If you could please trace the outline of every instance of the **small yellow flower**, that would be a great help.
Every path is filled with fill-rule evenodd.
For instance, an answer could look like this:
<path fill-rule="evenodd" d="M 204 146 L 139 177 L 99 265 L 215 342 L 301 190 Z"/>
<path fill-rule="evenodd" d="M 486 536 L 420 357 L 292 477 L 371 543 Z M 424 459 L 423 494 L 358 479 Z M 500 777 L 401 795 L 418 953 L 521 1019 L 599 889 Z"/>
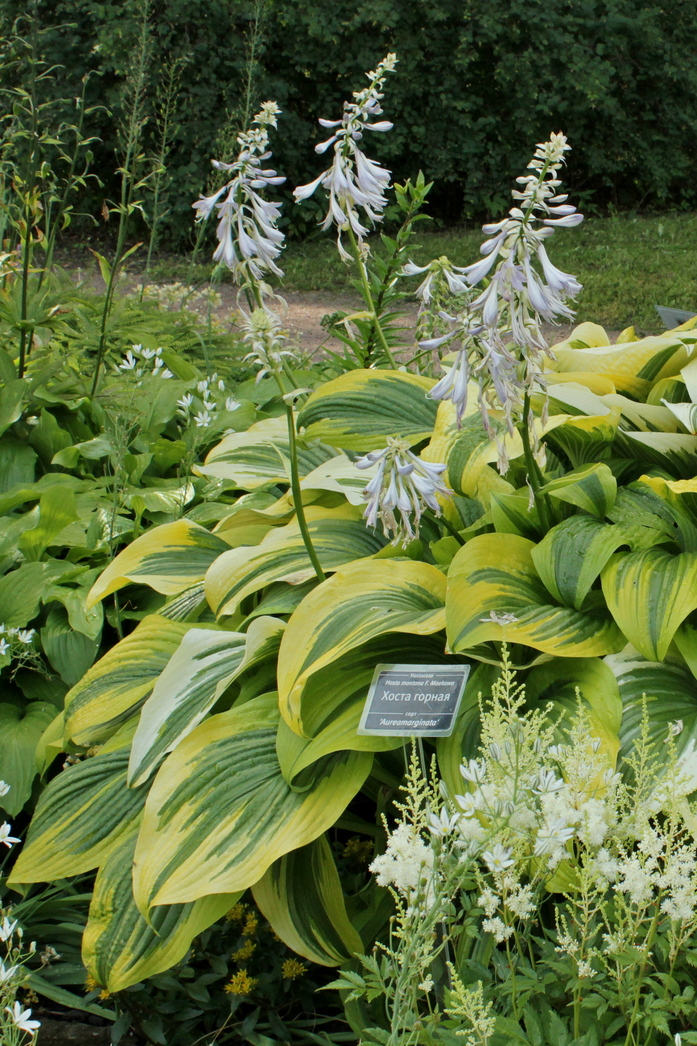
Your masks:
<path fill-rule="evenodd" d="M 365 864 L 372 858 L 373 854 L 374 844 L 369 840 L 362 840 L 357 837 L 352 837 L 347 842 L 343 851 L 343 856 L 357 864 Z"/>
<path fill-rule="evenodd" d="M 232 961 L 238 963 L 246 960 L 250 958 L 256 949 L 256 942 L 252 940 L 247 940 L 242 947 L 232 954 Z"/>
<path fill-rule="evenodd" d="M 96 989 L 101 987 L 98 981 L 90 974 L 88 974 L 85 980 L 85 986 L 88 991 L 92 991 Z"/>
<path fill-rule="evenodd" d="M 247 906 L 241 902 L 237 902 L 225 915 L 225 920 L 232 922 L 241 922 L 244 916 Z"/>
<path fill-rule="evenodd" d="M 99 1000 L 106 1000 L 111 997 L 111 993 L 104 987 L 99 994 Z"/>
<path fill-rule="evenodd" d="M 305 964 L 293 958 L 288 958 L 282 965 L 281 973 L 284 979 L 293 980 L 302 976 L 307 972 L 307 968 Z"/>
<path fill-rule="evenodd" d="M 258 926 L 258 916 L 256 912 L 252 910 L 247 913 L 244 927 L 241 934 L 246 937 L 251 937 L 256 933 Z"/>
<path fill-rule="evenodd" d="M 242 969 L 234 974 L 225 988 L 225 992 L 236 995 L 242 996 L 246 996 L 250 994 L 256 984 L 256 979 L 249 976 L 246 970 Z"/>

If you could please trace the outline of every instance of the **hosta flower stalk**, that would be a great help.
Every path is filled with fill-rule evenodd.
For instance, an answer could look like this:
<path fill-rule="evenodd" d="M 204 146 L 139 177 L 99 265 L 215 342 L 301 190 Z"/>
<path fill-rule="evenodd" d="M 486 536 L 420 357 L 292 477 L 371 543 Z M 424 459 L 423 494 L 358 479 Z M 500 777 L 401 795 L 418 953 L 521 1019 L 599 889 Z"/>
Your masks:
<path fill-rule="evenodd" d="M 442 480 L 441 475 L 447 467 L 443 464 L 427 462 L 411 452 L 407 440 L 388 437 L 386 449 L 370 452 L 356 462 L 356 467 L 362 469 L 377 468 L 365 489 L 364 497 L 367 501 L 364 515 L 368 526 L 376 527 L 379 521 L 386 536 L 392 537 L 392 543 L 405 545 L 418 536 L 422 514 L 428 508 L 439 516 L 441 509 L 439 498 L 451 497 L 452 493 Z"/>
<path fill-rule="evenodd" d="M 279 276 L 284 274 L 275 261 L 281 253 L 284 237 L 277 225 L 281 204 L 265 200 L 258 191 L 282 184 L 286 179 L 274 170 L 262 166 L 270 157 L 268 128 L 277 126 L 277 116 L 281 113 L 275 102 L 266 102 L 253 119 L 251 129 L 240 134 L 237 139 L 240 149 L 237 159 L 229 164 L 216 160 L 212 161 L 215 168 L 231 175 L 226 184 L 210 197 L 201 197 L 193 206 L 197 213 L 197 220 L 205 220 L 215 208 L 219 219 L 217 229 L 218 246 L 213 254 L 213 259 L 226 265 L 239 285 L 255 284 L 270 273 Z"/>

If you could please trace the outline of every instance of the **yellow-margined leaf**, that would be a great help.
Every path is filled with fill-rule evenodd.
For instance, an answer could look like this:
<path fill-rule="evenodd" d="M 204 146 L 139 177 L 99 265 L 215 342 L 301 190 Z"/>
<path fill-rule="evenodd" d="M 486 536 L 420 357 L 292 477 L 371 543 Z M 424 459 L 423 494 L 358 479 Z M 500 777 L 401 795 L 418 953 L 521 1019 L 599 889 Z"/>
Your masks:
<path fill-rule="evenodd" d="M 191 625 L 156 615 L 150 615 L 142 620 L 131 634 L 109 650 L 82 678 L 69 692 L 65 699 L 66 711 L 65 736 L 79 746 L 101 743 L 126 719 L 136 710 L 148 694 Z"/>
<path fill-rule="evenodd" d="M 281 644 L 278 667 L 279 702 L 283 719 L 298 733 L 303 733 L 300 712 L 303 688 L 309 676 L 377 635 L 394 632 L 422 635 L 433 634 L 444 627 L 445 577 L 438 569 L 428 564 L 398 559 L 385 560 L 362 560 L 341 569 L 306 596 L 291 618 Z"/>
<path fill-rule="evenodd" d="M 138 833 L 136 829 L 115 848 L 97 875 L 87 922 L 82 939 L 82 959 L 90 974 L 112 994 L 168 969 L 183 958 L 193 938 L 224 915 L 240 897 L 240 893 L 210 895 L 191 903 L 153 907 L 147 922 L 135 906 L 132 883 L 133 856 Z"/>
<path fill-rule="evenodd" d="M 173 750 L 180 741 L 197 726 L 234 679 L 248 668 L 262 660 L 276 655 L 285 623 L 270 617 L 261 617 L 251 622 L 247 634 L 194 628 L 190 629 L 155 684 L 153 691 L 143 707 L 133 742 L 129 767 L 129 784 L 133 786 L 143 783 L 167 753 Z"/>
<path fill-rule="evenodd" d="M 298 427 L 306 430 L 307 438 L 317 438 L 332 446 L 359 451 L 367 451 L 386 446 L 387 436 L 406 438 L 412 445 L 430 436 L 436 419 L 436 404 L 425 395 L 435 384 L 435 380 L 405 372 L 369 369 L 349 371 L 324 384 L 310 396 L 298 415 Z"/>
<path fill-rule="evenodd" d="M 278 936 L 292 949 L 312 962 L 327 966 L 339 965 L 357 953 L 362 954 L 364 950 L 363 942 L 347 916 L 341 884 L 331 851 L 325 835 L 313 842 L 286 855 L 275 862 L 253 889 L 255 902 Z"/>
<path fill-rule="evenodd" d="M 148 585 L 160 593 L 174 595 L 181 592 L 203 577 L 211 563 L 230 546 L 220 538 L 196 523 L 182 519 L 149 530 L 121 552 L 98 578 L 87 597 L 88 607 L 130 583 L 135 582 Z"/>
<path fill-rule="evenodd" d="M 689 552 L 674 554 L 664 548 L 654 547 L 632 552 L 620 552 L 613 556 L 603 571 L 601 577 L 603 592 L 608 606 L 615 620 L 630 643 L 645 657 L 651 660 L 662 661 L 678 627 L 697 606 L 697 553 Z"/>
<path fill-rule="evenodd" d="M 524 538 L 507 534 L 488 534 L 472 538 L 454 557 L 449 571 L 447 601 L 447 626 L 449 647 L 455 652 L 463 652 L 490 640 L 522 643 L 545 653 L 566 657 L 595 656 L 620 650 L 625 641 L 621 633 L 604 609 L 591 612 L 580 612 L 569 607 L 556 605 L 536 571 L 533 558 L 533 543 Z M 505 615 L 513 615 L 515 621 L 505 622 Z"/>
<path fill-rule="evenodd" d="M 160 768 L 148 796 L 135 858 L 134 893 L 139 910 L 145 912 L 154 904 L 184 903 L 214 892 L 234 892 L 256 883 L 276 859 L 318 837 L 335 822 L 366 779 L 373 760 L 369 753 L 349 752 L 327 757 L 314 765 L 315 777 L 302 793 L 292 789 L 284 779 L 277 760 L 275 744 L 279 717 L 275 696 L 264 696 L 205 720 L 178 745 Z"/>
<path fill-rule="evenodd" d="M 100 866 L 128 834 L 141 815 L 145 798 L 145 790 L 127 788 L 126 775 L 132 731 L 128 726 L 96 755 L 67 768 L 56 776 L 43 791 L 29 829 L 27 841 L 12 872 L 12 881 L 16 883 L 44 882 L 80 874 Z"/>
<path fill-rule="evenodd" d="M 633 536 L 632 528 L 604 523 L 593 516 L 576 515 L 553 527 L 539 544 L 532 549 L 531 554 L 536 569 L 546 588 L 558 602 L 579 610 L 592 586 L 611 556 L 621 544 L 630 544 Z"/>
<path fill-rule="evenodd" d="M 556 499 L 576 506 L 602 519 L 613 506 L 617 495 L 617 481 L 608 466 L 603 463 L 594 463 L 573 470 L 560 477 L 549 482 L 543 487 L 542 492 Z"/>
<path fill-rule="evenodd" d="M 244 432 L 230 434 L 208 453 L 204 464 L 194 470 L 202 475 L 228 480 L 245 490 L 254 490 L 268 483 L 290 483 L 290 454 L 286 418 L 270 418 L 256 423 Z M 335 455 L 336 451 L 314 440 L 299 438 L 297 446 L 299 474 L 304 476 Z"/>
<path fill-rule="evenodd" d="M 225 553 L 211 566 L 205 580 L 206 598 L 217 616 L 235 613 L 246 596 L 278 580 L 297 585 L 315 576 L 297 520 L 284 527 L 272 530 L 256 548 L 235 549 Z M 365 526 L 359 509 L 346 505 L 334 510 L 311 507 L 306 510 L 307 524 L 313 546 L 324 572 L 330 572 L 355 560 L 366 558 L 378 552 L 387 542 L 383 536 Z"/>
<path fill-rule="evenodd" d="M 624 392 L 644 398 L 654 383 L 660 379 L 678 373 L 688 360 L 689 351 L 677 335 L 667 338 L 663 336 L 648 337 L 636 342 L 617 345 L 596 346 L 586 349 L 555 347 L 556 373 L 568 371 L 588 371 L 606 376 L 612 380 L 618 392 Z"/>

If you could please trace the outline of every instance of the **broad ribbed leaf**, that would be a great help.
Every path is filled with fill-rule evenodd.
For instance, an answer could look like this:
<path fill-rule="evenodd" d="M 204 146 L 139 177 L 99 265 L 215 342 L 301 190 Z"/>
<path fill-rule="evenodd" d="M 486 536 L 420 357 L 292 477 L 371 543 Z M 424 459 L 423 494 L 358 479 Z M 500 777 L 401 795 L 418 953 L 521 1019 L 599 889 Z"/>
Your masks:
<path fill-rule="evenodd" d="M 310 593 L 293 614 L 281 644 L 278 668 L 279 702 L 283 718 L 297 733 L 302 733 L 300 713 L 302 694 L 307 679 L 321 668 L 378 635 L 394 632 L 422 635 L 432 634 L 444 627 L 445 578 L 439 570 L 428 564 L 398 559 L 386 560 L 362 560 L 342 568 Z"/>
<path fill-rule="evenodd" d="M 100 866 L 129 833 L 142 812 L 146 790 L 128 788 L 126 782 L 131 733 L 125 731 L 118 748 L 115 739 L 108 743 L 103 751 L 64 770 L 53 779 L 42 793 L 28 832 L 27 841 L 12 872 L 12 881 L 16 883 L 45 882 L 79 874 Z"/>
<path fill-rule="evenodd" d="M 252 621 L 247 634 L 195 628 L 190 629 L 155 684 L 153 691 L 143 707 L 132 747 L 129 768 L 129 785 L 143 784 L 168 751 L 172 751 L 181 740 L 196 727 L 234 679 L 249 667 L 276 654 L 285 624 L 276 618 L 262 617 Z"/>
<path fill-rule="evenodd" d="M 661 335 L 619 345 L 598 346 L 589 349 L 557 348 L 555 352 L 556 363 L 555 369 L 559 374 L 568 371 L 586 371 L 607 376 L 612 380 L 619 392 L 625 392 L 643 399 L 653 383 L 664 377 L 678 373 L 688 360 L 688 351 L 677 336 Z"/>
<path fill-rule="evenodd" d="M 491 509 L 491 520 L 497 532 L 517 534 L 532 540 L 538 540 L 544 532 L 535 506 L 530 507 L 528 491 L 524 493 L 492 493 L 490 503 Z"/>
<path fill-rule="evenodd" d="M 449 485 L 456 493 L 477 499 L 487 508 L 491 492 L 512 493 L 515 489 L 490 465 L 498 459 L 496 445 L 486 433 L 476 404 L 477 390 L 475 385 L 470 392 L 471 413 L 462 420 L 462 424 L 458 427 L 454 408 L 449 401 L 442 401 L 439 406 L 434 429 L 429 443 L 421 455 L 426 461 L 447 464 L 445 476 Z M 506 437 L 506 448 L 509 458 L 513 459 L 522 453 L 522 442 L 517 432 L 513 437 Z"/>
<path fill-rule="evenodd" d="M 275 696 L 257 698 L 231 711 L 210 717 L 183 740 L 160 768 L 148 797 L 135 860 L 134 892 L 139 909 L 145 912 L 154 904 L 184 903 L 212 893 L 239 891 L 257 882 L 276 859 L 318 837 L 333 824 L 362 785 L 373 761 L 369 753 L 351 752 L 330 756 L 315 765 L 313 778 L 302 792 L 293 790 L 283 778 L 276 755 L 276 736 L 279 718 Z"/>
<path fill-rule="evenodd" d="M 87 597 L 88 607 L 132 582 L 148 585 L 159 592 L 168 595 L 178 594 L 203 577 L 211 563 L 230 546 L 219 537 L 194 522 L 182 519 L 149 530 L 120 553 L 100 576 Z"/>
<path fill-rule="evenodd" d="M 603 571 L 601 577 L 603 592 L 609 609 L 627 639 L 647 659 L 662 661 L 678 627 L 691 611 L 697 608 L 697 553 L 689 552 L 675 554 L 663 548 L 654 547 L 634 552 L 620 552 L 613 556 Z"/>
<path fill-rule="evenodd" d="M 626 432 L 625 437 L 628 444 L 637 444 L 632 456 L 646 465 L 653 464 L 670 471 L 671 474 L 687 479 L 693 478 L 695 468 L 695 455 L 697 455 L 697 435 L 668 432 Z"/>
<path fill-rule="evenodd" d="M 208 453 L 204 465 L 195 470 L 203 475 L 232 481 L 244 490 L 252 490 L 269 483 L 290 483 L 290 454 L 286 418 L 270 418 L 256 423 L 245 432 L 230 434 Z M 335 455 L 336 451 L 311 438 L 299 438 L 297 442 L 299 474 L 303 476 L 311 472 Z"/>
<path fill-rule="evenodd" d="M 317 438 L 332 446 L 359 451 L 367 451 L 386 446 L 387 436 L 406 438 L 412 445 L 430 436 L 435 423 L 437 406 L 426 394 L 435 384 L 434 380 L 405 372 L 369 369 L 349 371 L 323 385 L 312 394 L 298 415 L 298 427 L 306 430 L 307 438 Z"/>
<path fill-rule="evenodd" d="M 586 464 L 596 462 L 611 446 L 617 434 L 621 414 L 620 407 L 614 407 L 599 415 L 568 417 L 564 424 L 550 432 L 549 441 L 553 447 L 560 447 L 566 454 L 575 468 L 580 468 Z"/>
<path fill-rule="evenodd" d="M 156 615 L 151 615 L 143 619 L 132 633 L 106 653 L 82 678 L 66 697 L 66 737 L 80 745 L 100 743 L 137 709 L 152 688 L 191 625 Z"/>
<path fill-rule="evenodd" d="M 674 739 L 678 755 L 692 756 L 697 745 L 697 683 L 688 668 L 673 662 L 648 661 L 630 647 L 620 653 L 606 658 L 606 663 L 616 677 L 623 706 L 622 722 L 620 732 L 621 756 L 626 759 L 641 735 L 645 708 L 650 741 L 655 745 L 655 754 L 660 757 L 668 749 L 664 743 L 667 736 L 669 724 L 682 719 L 683 729 Z"/>
<path fill-rule="evenodd" d="M 546 484 L 543 489 L 544 493 L 556 499 L 576 506 L 589 513 L 602 519 L 613 506 L 617 495 L 617 481 L 608 466 L 602 463 L 595 463 L 572 471 Z"/>
<path fill-rule="evenodd" d="M 603 610 L 583 613 L 571 608 L 557 606 L 536 571 L 533 559 L 533 543 L 517 535 L 490 534 L 473 537 L 454 557 L 449 571 L 447 601 L 447 626 L 449 647 L 456 652 L 463 652 L 490 640 L 523 643 L 543 652 L 562 657 L 595 656 L 619 650 L 625 642 L 618 628 Z M 513 615 L 515 620 L 502 622 L 501 615 Z"/>
<path fill-rule="evenodd" d="M 607 524 L 592 516 L 576 515 L 555 526 L 531 552 L 533 563 L 544 584 L 556 601 L 580 610 L 588 592 L 610 557 L 620 545 L 629 544 L 632 538 L 632 530 L 626 526 Z"/>
<path fill-rule="evenodd" d="M 138 833 L 136 829 L 114 850 L 98 873 L 82 942 L 82 959 L 90 974 L 111 993 L 115 993 L 171 967 L 183 958 L 193 938 L 224 915 L 240 897 L 241 893 L 208 895 L 192 903 L 152 907 L 147 922 L 135 906 L 132 882 L 133 858 Z"/>
<path fill-rule="evenodd" d="M 292 949 L 312 962 L 327 966 L 335 966 L 364 951 L 363 943 L 347 914 L 340 880 L 329 845 L 324 835 L 315 841 L 284 856 L 274 863 L 253 889 L 254 900 L 278 936 Z"/>
<path fill-rule="evenodd" d="M 308 555 L 297 520 L 285 526 L 271 531 L 255 549 L 241 548 L 224 553 L 210 568 L 205 580 L 206 598 L 217 616 L 235 613 L 246 596 L 278 580 L 297 585 L 316 576 Z M 385 546 L 386 538 L 367 528 L 358 509 L 345 506 L 335 510 L 310 507 L 306 509 L 307 524 L 313 547 L 325 572 L 331 572 L 355 560 L 369 557 Z"/>
<path fill-rule="evenodd" d="M 302 737 L 281 720 L 276 741 L 276 750 L 281 770 L 286 781 L 293 787 L 302 787 L 308 775 L 304 773 L 321 759 L 334 753 L 346 751 L 377 752 L 391 751 L 404 745 L 404 738 L 385 735 L 359 735 L 357 731 L 365 702 L 366 692 L 355 694 L 334 716 L 327 720 L 313 739 Z"/>

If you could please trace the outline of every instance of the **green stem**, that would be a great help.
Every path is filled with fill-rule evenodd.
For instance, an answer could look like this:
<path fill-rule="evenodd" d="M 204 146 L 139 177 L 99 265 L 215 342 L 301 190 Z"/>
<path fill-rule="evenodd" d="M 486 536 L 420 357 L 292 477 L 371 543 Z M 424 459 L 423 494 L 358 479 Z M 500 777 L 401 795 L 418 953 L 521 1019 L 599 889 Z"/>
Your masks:
<path fill-rule="evenodd" d="M 382 348 L 392 368 L 396 370 L 398 366 L 386 339 L 379 320 L 370 288 L 366 269 L 352 226 L 348 223 L 348 233 L 359 272 L 364 298 L 372 315 L 372 322 Z"/>
<path fill-rule="evenodd" d="M 529 394 L 526 390 L 524 397 L 523 418 L 519 428 L 522 439 L 526 469 L 529 483 L 532 490 L 541 525 L 547 532 L 554 524 L 554 513 L 548 495 L 541 493 L 541 489 L 544 485 L 544 478 L 532 452 L 528 423 L 530 408 Z"/>
<path fill-rule="evenodd" d="M 28 288 L 31 247 L 31 214 L 28 202 L 25 209 L 25 231 L 23 248 L 22 273 L 21 309 L 20 318 L 21 322 L 18 367 L 18 378 L 23 377 L 27 352 L 27 329 L 26 325 L 28 309 Z"/>
<path fill-rule="evenodd" d="M 325 580 L 325 576 L 310 537 L 303 505 L 299 479 L 294 413 L 291 405 L 286 403 L 286 412 L 288 427 L 290 459 L 291 463 L 291 486 L 298 523 L 305 547 L 317 577 L 320 582 Z"/>
<path fill-rule="evenodd" d="M 635 988 L 632 1011 L 630 1015 L 625 1042 L 625 1046 L 630 1046 L 630 1043 L 635 1043 L 634 1026 L 641 1000 L 641 990 L 643 979 L 648 963 L 649 956 L 660 918 L 660 910 L 657 906 L 654 916 L 650 925 L 644 948 L 644 957 L 640 967 L 635 983 Z"/>

